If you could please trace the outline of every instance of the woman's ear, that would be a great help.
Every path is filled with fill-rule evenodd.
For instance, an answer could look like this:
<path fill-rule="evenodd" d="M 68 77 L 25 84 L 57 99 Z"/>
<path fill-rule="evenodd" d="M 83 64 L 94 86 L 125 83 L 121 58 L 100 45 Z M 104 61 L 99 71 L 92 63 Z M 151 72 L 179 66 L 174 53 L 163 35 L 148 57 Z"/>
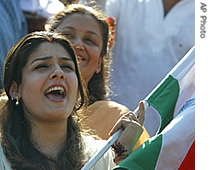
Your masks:
<path fill-rule="evenodd" d="M 14 98 L 20 97 L 19 94 L 18 90 L 19 90 L 17 83 L 14 81 L 13 81 L 11 86 L 10 87 L 9 91 L 11 98 L 16 99 Z"/>
<path fill-rule="evenodd" d="M 103 62 L 103 56 L 100 56 L 99 60 L 98 61 L 98 65 L 96 69 L 96 73 L 98 74 L 101 70 L 102 60 Z"/>

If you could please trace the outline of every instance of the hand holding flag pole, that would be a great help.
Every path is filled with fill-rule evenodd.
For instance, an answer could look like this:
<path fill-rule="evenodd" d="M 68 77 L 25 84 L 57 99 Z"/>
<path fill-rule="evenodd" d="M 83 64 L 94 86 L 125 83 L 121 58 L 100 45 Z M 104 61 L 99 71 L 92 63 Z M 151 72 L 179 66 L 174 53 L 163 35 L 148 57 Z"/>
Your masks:
<path fill-rule="evenodd" d="M 112 135 L 107 141 L 107 142 L 103 147 L 102 149 L 95 153 L 91 159 L 85 164 L 81 170 L 90 170 L 99 160 L 107 151 L 117 140 L 119 138 L 123 131 L 124 130 L 120 129 Z M 133 112 L 136 117 L 138 116 L 138 112 L 139 108 L 137 107 Z M 146 101 L 142 101 L 144 102 L 144 105 L 145 111 L 148 107 L 148 103 Z"/>

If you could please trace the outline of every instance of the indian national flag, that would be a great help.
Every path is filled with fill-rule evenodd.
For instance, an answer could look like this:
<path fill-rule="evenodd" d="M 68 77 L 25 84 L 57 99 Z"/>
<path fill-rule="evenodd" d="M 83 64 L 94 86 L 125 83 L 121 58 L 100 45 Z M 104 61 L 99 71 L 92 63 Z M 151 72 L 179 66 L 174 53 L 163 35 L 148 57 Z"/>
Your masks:
<path fill-rule="evenodd" d="M 194 97 L 195 87 L 195 50 L 193 46 L 189 51 L 178 63 L 166 76 L 152 92 L 148 96 L 145 100 L 148 106 L 153 106 L 157 110 L 160 115 L 161 119 L 161 124 L 158 133 L 147 141 L 137 149 L 117 166 L 114 170 L 175 170 L 180 169 L 187 170 L 191 170 L 195 169 L 194 151 L 195 133 L 195 101 Z"/>

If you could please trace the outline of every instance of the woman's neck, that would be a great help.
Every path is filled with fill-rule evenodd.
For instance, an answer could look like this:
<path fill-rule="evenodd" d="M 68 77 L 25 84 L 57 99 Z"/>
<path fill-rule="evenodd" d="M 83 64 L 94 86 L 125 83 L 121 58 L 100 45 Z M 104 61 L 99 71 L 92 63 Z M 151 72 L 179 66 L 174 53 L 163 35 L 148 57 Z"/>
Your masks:
<path fill-rule="evenodd" d="M 32 129 L 32 133 L 31 138 L 34 143 L 36 149 L 46 156 L 56 160 L 59 152 L 65 143 L 66 142 L 67 134 L 67 125 L 49 124 L 38 124 L 40 125 L 33 126 Z"/>

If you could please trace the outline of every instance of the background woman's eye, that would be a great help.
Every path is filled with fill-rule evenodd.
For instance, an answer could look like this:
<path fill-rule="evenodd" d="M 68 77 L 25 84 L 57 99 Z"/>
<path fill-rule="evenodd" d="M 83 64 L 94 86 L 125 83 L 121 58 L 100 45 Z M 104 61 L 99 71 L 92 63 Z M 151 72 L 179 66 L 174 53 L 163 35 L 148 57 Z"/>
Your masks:
<path fill-rule="evenodd" d="M 71 39 L 75 38 L 75 35 L 72 33 L 68 32 L 65 32 L 61 34 L 65 36 L 69 39 Z"/>
<path fill-rule="evenodd" d="M 86 38 L 86 42 L 93 44 L 96 44 L 94 40 L 90 38 Z"/>

